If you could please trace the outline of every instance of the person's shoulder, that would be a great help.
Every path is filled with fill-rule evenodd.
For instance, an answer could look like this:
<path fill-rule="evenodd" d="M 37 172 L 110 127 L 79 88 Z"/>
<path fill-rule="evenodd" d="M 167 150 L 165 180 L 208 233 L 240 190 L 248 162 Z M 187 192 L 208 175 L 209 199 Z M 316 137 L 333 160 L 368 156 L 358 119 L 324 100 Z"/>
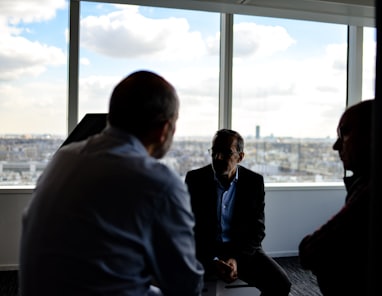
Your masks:
<path fill-rule="evenodd" d="M 185 191 L 185 185 L 183 181 L 179 175 L 174 169 L 163 163 L 157 160 L 150 158 L 142 158 L 141 161 L 142 166 L 139 170 L 139 175 L 143 178 L 146 185 L 150 187 L 155 192 L 167 192 L 166 194 L 171 195 L 171 192 L 175 192 L 179 193 Z"/>
<path fill-rule="evenodd" d="M 161 179 L 175 180 L 176 181 L 180 180 L 180 178 L 176 171 L 169 166 L 157 160 L 150 157 L 142 157 L 142 161 L 146 162 L 145 163 L 145 168 L 146 172 L 156 178 Z"/>
<path fill-rule="evenodd" d="M 212 166 L 213 165 L 209 164 L 202 167 L 190 170 L 186 173 L 186 176 L 199 176 L 211 173 L 212 172 L 213 174 Z"/>
<path fill-rule="evenodd" d="M 243 166 L 239 165 L 238 167 L 239 171 L 239 176 L 244 176 L 258 179 L 263 180 L 263 176 L 259 173 L 247 168 Z"/>

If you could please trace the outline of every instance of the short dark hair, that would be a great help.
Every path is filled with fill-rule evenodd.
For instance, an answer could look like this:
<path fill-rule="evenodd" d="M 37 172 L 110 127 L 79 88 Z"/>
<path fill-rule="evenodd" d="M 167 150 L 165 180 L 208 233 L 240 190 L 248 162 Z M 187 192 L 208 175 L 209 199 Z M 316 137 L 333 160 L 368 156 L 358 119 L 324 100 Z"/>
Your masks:
<path fill-rule="evenodd" d="M 372 129 L 372 124 L 373 110 L 375 102 L 374 98 L 369 100 L 365 100 L 351 106 L 346 109 L 341 118 L 340 123 L 347 119 L 346 121 L 348 125 L 350 124 L 351 126 L 346 126 L 341 128 L 350 129 L 355 129 L 359 131 L 359 133 L 366 137 L 365 139 L 371 139 Z"/>
<path fill-rule="evenodd" d="M 177 94 L 173 86 L 162 77 L 152 72 L 141 70 L 131 74 L 121 81 L 114 89 L 110 98 L 108 120 L 111 125 L 138 136 L 146 135 L 152 128 L 161 124 L 174 117 L 178 111 L 179 103 Z"/>
<path fill-rule="evenodd" d="M 236 131 L 229 129 L 219 129 L 215 134 L 214 138 L 231 137 L 236 138 L 237 142 L 237 148 L 236 146 L 237 152 L 244 152 L 244 140 L 242 136 Z"/>

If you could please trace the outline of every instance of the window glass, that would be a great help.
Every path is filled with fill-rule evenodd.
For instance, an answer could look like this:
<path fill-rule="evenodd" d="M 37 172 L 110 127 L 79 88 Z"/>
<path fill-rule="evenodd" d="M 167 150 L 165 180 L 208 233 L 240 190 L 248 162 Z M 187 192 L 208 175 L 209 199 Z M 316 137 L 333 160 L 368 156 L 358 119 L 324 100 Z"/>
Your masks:
<path fill-rule="evenodd" d="M 151 70 L 161 75 L 175 86 L 180 98 L 180 113 L 173 145 L 163 161 L 174 168 L 183 176 L 187 170 L 209 162 L 207 151 L 212 136 L 218 126 L 219 43 L 220 17 L 218 13 L 202 12 L 128 5 L 121 5 L 81 2 L 80 53 L 79 119 L 87 113 L 107 112 L 110 95 L 113 87 L 124 77 L 134 71 L 141 69 Z"/>
<path fill-rule="evenodd" d="M 42 7 L 39 0 L 31 0 L 27 3 L 17 1 L 2 1 L 0 5 L 0 63 L 1 67 L 0 76 L 0 186 L 33 185 L 47 162 L 62 142 L 66 132 L 67 88 L 67 42 L 65 32 L 68 25 L 68 6 L 66 0 L 46 1 Z"/>
<path fill-rule="evenodd" d="M 363 77 L 362 86 L 362 98 L 363 100 L 367 99 L 371 99 L 375 97 L 375 77 L 376 71 L 375 67 L 376 61 L 376 28 L 365 27 L 363 37 L 363 72 L 362 79 Z"/>
<path fill-rule="evenodd" d="M 338 119 L 344 109 L 346 98 L 346 26 L 312 22 L 234 15 L 234 46 L 232 127 L 244 135 L 246 142 L 246 157 L 243 164 L 263 174 L 267 182 L 337 181 L 342 177 L 342 167 L 337 155 L 331 149 Z M 136 70 L 143 69 L 151 70 L 163 76 L 176 87 L 182 103 L 173 146 L 163 161 L 178 171 L 182 177 L 186 171 L 211 162 L 207 152 L 211 144 L 211 139 L 218 127 L 218 104 L 220 18 L 219 13 L 81 1 L 80 42 L 79 120 L 87 113 L 107 112 L 111 90 L 123 77 Z M 39 0 L 29 0 L 27 7 L 16 0 L 0 3 L 0 63 L 2 67 L 0 83 L 0 185 L 33 185 L 51 157 L 66 137 L 67 121 L 67 94 L 68 0 L 47 1 L 42 7 Z M 375 74 L 375 28 L 364 28 L 363 99 L 374 96 Z"/>
<path fill-rule="evenodd" d="M 243 164 L 265 176 L 265 182 L 323 182 L 340 181 L 343 175 L 342 166 L 336 152 L 331 149 L 336 137 L 336 127 L 340 116 L 344 110 L 346 102 L 347 29 L 344 25 L 235 15 L 234 20 L 233 100 L 232 115 L 232 127 L 243 135 L 246 141 L 246 155 Z"/>

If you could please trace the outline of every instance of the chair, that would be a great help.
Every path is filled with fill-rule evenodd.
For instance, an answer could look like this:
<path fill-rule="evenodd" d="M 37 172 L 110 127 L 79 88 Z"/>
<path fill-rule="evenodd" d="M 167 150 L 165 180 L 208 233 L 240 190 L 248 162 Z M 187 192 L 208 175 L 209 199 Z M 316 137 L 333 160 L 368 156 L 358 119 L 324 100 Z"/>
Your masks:
<path fill-rule="evenodd" d="M 202 296 L 258 296 L 262 293 L 258 289 L 238 279 L 235 282 L 228 284 L 221 280 L 212 280 L 206 281 L 203 291 Z"/>

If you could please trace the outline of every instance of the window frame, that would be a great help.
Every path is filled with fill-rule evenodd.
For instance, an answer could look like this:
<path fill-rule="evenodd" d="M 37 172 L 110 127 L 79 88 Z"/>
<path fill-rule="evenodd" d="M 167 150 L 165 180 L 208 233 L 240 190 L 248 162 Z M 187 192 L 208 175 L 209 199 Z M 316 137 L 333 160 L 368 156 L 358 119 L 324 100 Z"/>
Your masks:
<path fill-rule="evenodd" d="M 338 1 L 330 1 L 294 0 L 285 2 L 284 0 L 253 0 L 237 2 L 233 0 L 91 0 L 69 0 L 69 15 L 68 66 L 67 129 L 68 135 L 73 130 L 79 121 L 78 112 L 79 66 L 80 2 L 91 2 L 125 4 L 214 12 L 220 13 L 220 22 L 221 42 L 219 90 L 219 105 L 218 128 L 230 128 L 232 116 L 232 69 L 233 47 L 232 41 L 233 27 L 233 14 L 244 14 L 258 16 L 305 20 L 348 25 L 348 54 L 350 58 L 348 64 L 348 79 L 346 107 L 351 105 L 361 100 L 362 88 L 362 59 L 363 27 L 376 27 L 375 16 L 375 8 L 372 0 Z M 0 193 L 15 193 L 33 190 L 34 185 L 22 185 L 18 186 L 1 186 Z M 265 186 L 284 188 L 304 188 L 309 185 L 304 183 L 288 184 L 274 184 L 270 183 Z M 339 187 L 344 185 L 335 183 L 331 184 L 314 184 L 314 187 Z"/>
<path fill-rule="evenodd" d="M 362 90 L 362 59 L 363 27 L 375 27 L 375 8 L 364 1 L 365 5 L 352 5 L 343 1 L 326 3 L 322 1 L 316 1 L 313 6 L 311 0 L 294 0 L 286 2 L 282 0 L 274 0 L 246 1 L 242 4 L 227 0 L 101 0 L 69 0 L 69 11 L 68 70 L 67 131 L 68 135 L 74 129 L 78 122 L 79 56 L 80 2 L 94 2 L 124 4 L 205 11 L 220 13 L 221 47 L 220 62 L 218 128 L 231 128 L 232 110 L 232 70 L 233 48 L 233 14 L 245 14 L 249 15 L 282 18 L 287 18 L 299 20 L 310 20 L 322 22 L 344 24 L 348 25 L 349 31 L 348 38 L 348 56 L 352 56 L 348 65 L 348 82 L 346 107 L 360 101 Z M 268 183 L 267 187 L 276 188 L 304 188 L 312 186 L 320 188 L 329 188 L 343 187 L 341 183 L 306 184 L 302 183 L 284 184 L 278 184 Z M 22 185 L 18 186 L 1 186 L 0 194 L 16 194 L 33 191 L 34 185 Z"/>

